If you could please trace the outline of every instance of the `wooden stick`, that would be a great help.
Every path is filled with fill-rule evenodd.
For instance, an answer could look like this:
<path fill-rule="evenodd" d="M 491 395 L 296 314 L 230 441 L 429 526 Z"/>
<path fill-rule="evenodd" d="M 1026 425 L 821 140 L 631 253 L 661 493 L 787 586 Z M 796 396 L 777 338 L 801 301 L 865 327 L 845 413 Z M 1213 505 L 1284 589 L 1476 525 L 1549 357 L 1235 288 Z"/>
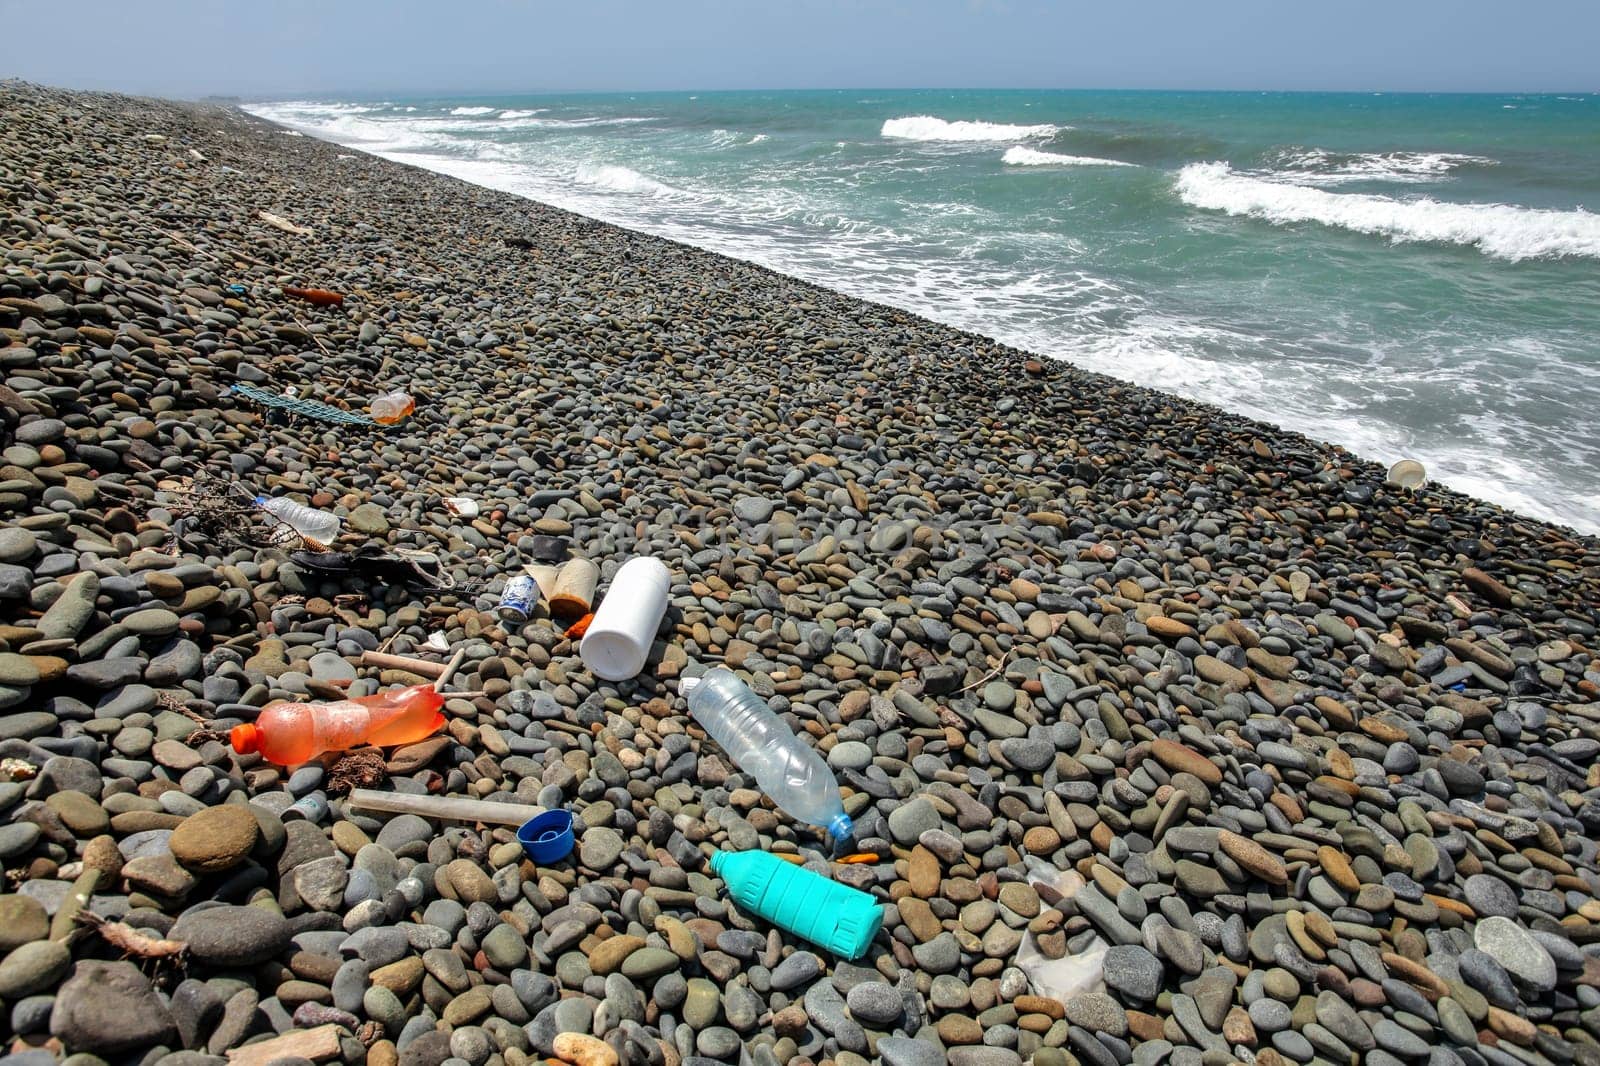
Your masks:
<path fill-rule="evenodd" d="M 368 789 L 353 789 L 348 798 L 349 805 L 361 809 L 394 813 L 408 813 L 427 818 L 512 826 L 516 827 L 545 812 L 545 808 L 521 804 L 484 801 L 452 796 L 418 795 L 377 791 Z"/>
<path fill-rule="evenodd" d="M 433 687 L 436 692 L 441 692 L 443 688 L 458 669 L 465 658 L 467 649 L 463 646 L 456 653 L 445 667 L 443 671 L 435 681 Z"/>
<path fill-rule="evenodd" d="M 396 669 L 406 671 L 424 677 L 436 679 L 444 675 L 447 665 L 431 661 L 373 651 L 363 651 L 361 661 L 362 665 L 377 667 L 381 669 Z"/>
<path fill-rule="evenodd" d="M 257 216 L 260 220 L 271 226 L 284 232 L 296 235 L 308 235 L 312 233 L 311 229 L 296 224 L 283 217 L 267 211 L 258 211 Z"/>

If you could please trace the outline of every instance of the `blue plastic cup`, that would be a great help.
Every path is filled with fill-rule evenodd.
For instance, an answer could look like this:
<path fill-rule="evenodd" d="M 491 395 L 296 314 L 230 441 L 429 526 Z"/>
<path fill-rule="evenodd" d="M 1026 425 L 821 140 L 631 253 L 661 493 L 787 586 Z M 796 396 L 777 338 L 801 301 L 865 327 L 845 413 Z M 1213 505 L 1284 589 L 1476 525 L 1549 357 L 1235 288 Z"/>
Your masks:
<path fill-rule="evenodd" d="M 565 859 L 572 852 L 574 845 L 573 818 L 569 810 L 555 809 L 539 815 L 522 824 L 517 831 L 517 837 L 529 858 L 538 864 L 551 864 Z"/>

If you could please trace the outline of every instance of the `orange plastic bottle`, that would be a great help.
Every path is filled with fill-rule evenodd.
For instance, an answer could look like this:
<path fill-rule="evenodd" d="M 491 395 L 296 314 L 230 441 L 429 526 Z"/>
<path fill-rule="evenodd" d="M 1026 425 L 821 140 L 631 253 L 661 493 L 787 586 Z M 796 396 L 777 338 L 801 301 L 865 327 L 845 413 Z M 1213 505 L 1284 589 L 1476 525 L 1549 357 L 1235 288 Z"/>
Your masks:
<path fill-rule="evenodd" d="M 369 405 L 370 414 L 374 421 L 386 426 L 396 424 L 414 413 L 415 409 L 415 399 L 404 391 L 393 391 L 374 398 Z"/>
<path fill-rule="evenodd" d="M 445 698 L 430 685 L 419 685 L 360 698 L 327 703 L 273 703 L 264 708 L 255 722 L 235 726 L 229 735 L 234 750 L 242 754 L 258 752 L 275 764 L 293 767 L 325 752 L 346 750 L 364 744 L 392 746 L 416 742 L 436 732 L 445 722 L 441 709 Z"/>

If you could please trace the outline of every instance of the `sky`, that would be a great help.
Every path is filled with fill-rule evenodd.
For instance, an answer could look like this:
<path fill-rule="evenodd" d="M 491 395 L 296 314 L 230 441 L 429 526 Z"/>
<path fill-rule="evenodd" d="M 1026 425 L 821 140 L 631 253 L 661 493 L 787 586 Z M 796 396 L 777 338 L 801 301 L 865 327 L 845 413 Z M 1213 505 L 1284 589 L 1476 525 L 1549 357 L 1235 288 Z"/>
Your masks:
<path fill-rule="evenodd" d="M 1600 2 L 1593 0 L 1355 0 L 879 0 L 428 0 L 252 0 L 72 0 L 71 4 L 0 0 L 0 27 L 12 45 L 0 50 L 0 75 L 53 85 L 189 97 L 211 94 L 261 97 L 416 92 L 948 87 L 1448 91 L 1600 91 Z"/>

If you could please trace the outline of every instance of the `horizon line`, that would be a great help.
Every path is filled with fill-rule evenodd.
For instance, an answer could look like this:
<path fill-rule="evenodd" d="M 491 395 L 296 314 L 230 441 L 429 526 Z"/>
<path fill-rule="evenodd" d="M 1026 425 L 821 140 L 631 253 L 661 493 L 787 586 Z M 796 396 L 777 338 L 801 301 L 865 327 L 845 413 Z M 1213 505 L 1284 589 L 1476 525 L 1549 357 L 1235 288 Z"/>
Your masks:
<path fill-rule="evenodd" d="M 609 96 L 634 95 L 722 95 L 748 93 L 953 92 L 1042 93 L 1106 93 L 1274 95 L 1439 96 L 1600 96 L 1600 89 L 1365 89 L 1179 88 L 1141 88 L 1073 86 L 862 86 L 849 86 L 636 89 L 550 88 L 447 88 L 435 87 L 298 90 L 298 96 L 432 96 L 455 99 L 506 96 L 588 95 Z M 238 91 L 206 91 L 182 99 L 220 98 L 271 101 L 297 98 L 292 90 L 284 90 L 282 94 Z M 135 95 L 138 90 L 119 90 Z"/>

